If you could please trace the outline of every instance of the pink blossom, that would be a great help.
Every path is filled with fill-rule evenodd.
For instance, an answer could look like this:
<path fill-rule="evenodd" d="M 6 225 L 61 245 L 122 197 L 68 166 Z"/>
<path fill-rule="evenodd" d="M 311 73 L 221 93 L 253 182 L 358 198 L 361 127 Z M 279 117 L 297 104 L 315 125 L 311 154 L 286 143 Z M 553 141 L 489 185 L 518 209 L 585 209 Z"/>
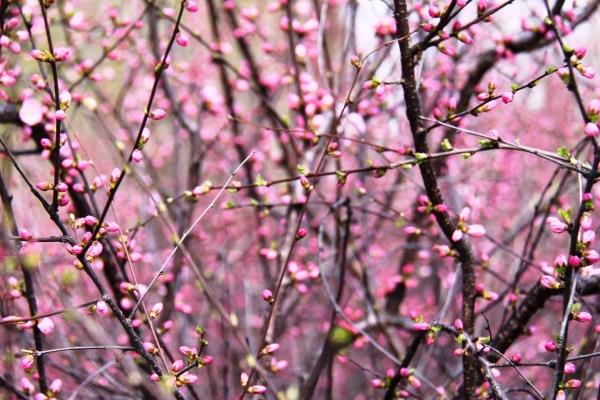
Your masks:
<path fill-rule="evenodd" d="M 37 326 L 40 331 L 44 334 L 47 335 L 53 332 L 55 328 L 55 326 L 52 320 L 51 319 L 46 317 L 47 318 L 43 318 L 38 322 Z"/>
<path fill-rule="evenodd" d="M 29 98 L 24 100 L 20 108 L 19 113 L 20 120 L 27 125 L 32 126 L 39 124 L 43 118 L 43 114 L 42 105 L 37 99 L 33 98 Z"/>

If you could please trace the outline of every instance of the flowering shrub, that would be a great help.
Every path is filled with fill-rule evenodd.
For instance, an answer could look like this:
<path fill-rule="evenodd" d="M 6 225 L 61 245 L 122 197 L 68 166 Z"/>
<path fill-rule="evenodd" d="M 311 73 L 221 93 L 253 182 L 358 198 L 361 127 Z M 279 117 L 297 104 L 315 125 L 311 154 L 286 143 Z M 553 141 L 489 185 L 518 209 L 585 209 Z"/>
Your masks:
<path fill-rule="evenodd" d="M 0 193 L 2 216 L 0 259 L 1 398 L 34 399 L 112 398 L 431 399 L 595 398 L 600 382 L 598 353 L 600 276 L 596 241 L 600 162 L 600 92 L 595 75 L 598 0 L 515 3 L 511 0 L 375 1 L 331 0 L 218 1 L 214 0 L 136 0 L 118 3 L 80 0 L 0 1 Z"/>

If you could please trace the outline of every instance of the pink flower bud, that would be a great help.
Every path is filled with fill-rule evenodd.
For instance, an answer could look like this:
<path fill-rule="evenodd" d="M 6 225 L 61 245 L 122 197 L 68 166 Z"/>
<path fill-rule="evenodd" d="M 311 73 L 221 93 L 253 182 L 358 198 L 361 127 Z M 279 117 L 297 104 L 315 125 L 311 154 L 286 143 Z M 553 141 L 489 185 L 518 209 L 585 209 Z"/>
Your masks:
<path fill-rule="evenodd" d="M 502 93 L 502 102 L 506 104 L 510 103 L 513 101 L 514 93 L 509 91 Z"/>
<path fill-rule="evenodd" d="M 53 186 L 52 183 L 46 182 L 38 182 L 35 187 L 41 191 L 45 191 L 52 190 Z"/>
<path fill-rule="evenodd" d="M 279 349 L 280 345 L 276 343 L 273 343 L 266 346 L 261 350 L 261 354 L 265 355 L 269 354 L 273 354 L 275 352 Z"/>
<path fill-rule="evenodd" d="M 19 235 L 23 240 L 28 241 L 32 239 L 33 237 L 33 235 L 26 229 L 22 228 L 20 229 L 19 230 Z"/>
<path fill-rule="evenodd" d="M 587 50 L 585 47 L 580 47 L 576 49 L 575 49 L 574 53 L 577 58 L 581 60 L 582 59 L 585 57 Z"/>
<path fill-rule="evenodd" d="M 149 318 L 153 320 L 154 319 L 162 312 L 163 308 L 163 303 L 159 303 L 161 302 L 157 303 L 152 307 L 152 308 L 149 314 Z"/>
<path fill-rule="evenodd" d="M 131 284 L 133 283 L 126 282 L 122 282 L 120 285 L 120 291 L 125 294 L 131 292 L 133 292 L 135 289 L 135 285 Z"/>
<path fill-rule="evenodd" d="M 595 72 L 593 68 L 589 66 L 581 64 L 578 64 L 576 67 L 577 71 L 584 77 L 588 79 L 593 79 L 595 76 Z"/>
<path fill-rule="evenodd" d="M 60 391 L 62 387 L 62 380 L 58 379 L 54 379 L 56 380 L 53 380 L 49 388 L 51 392 L 56 394 L 56 393 L 60 392 Z"/>
<path fill-rule="evenodd" d="M 522 358 L 521 354 L 517 352 L 511 357 L 511 361 L 515 364 L 519 364 L 522 360 Z"/>
<path fill-rule="evenodd" d="M 567 231 L 568 227 L 569 226 L 558 219 L 559 218 L 553 217 L 548 217 L 546 221 L 546 223 L 550 228 L 550 230 L 554 233 L 561 233 Z"/>
<path fill-rule="evenodd" d="M 462 331 L 464 328 L 463 322 L 462 320 L 457 318 L 454 322 L 454 328 L 458 331 Z"/>
<path fill-rule="evenodd" d="M 52 320 L 51 319 L 46 317 L 47 318 L 43 318 L 38 322 L 37 326 L 40 331 L 41 332 L 45 335 L 47 335 L 53 332 L 55 328 L 55 326 Z"/>
<path fill-rule="evenodd" d="M 22 368 L 27 371 L 32 369 L 34 364 L 34 359 L 33 355 L 29 354 L 27 354 L 22 358 L 21 363 Z"/>
<path fill-rule="evenodd" d="M 185 47 L 188 45 L 189 41 L 186 35 L 181 33 L 178 33 L 176 37 L 176 42 L 179 46 L 184 47 Z"/>
<path fill-rule="evenodd" d="M 594 137 L 598 136 L 598 133 L 600 133 L 600 129 L 599 129 L 597 124 L 592 122 L 590 122 L 585 125 L 584 130 L 585 135 L 589 137 Z"/>
<path fill-rule="evenodd" d="M 29 395 L 35 392 L 35 386 L 32 384 L 30 380 L 23 376 L 20 380 L 20 386 L 22 391 Z"/>
<path fill-rule="evenodd" d="M 307 192 L 311 191 L 313 186 L 309 181 L 307 177 L 303 175 L 301 175 L 299 179 L 302 186 Z"/>
<path fill-rule="evenodd" d="M 68 48 L 64 47 L 59 47 L 54 49 L 54 60 L 58 62 L 66 61 L 70 56 L 72 51 Z"/>
<path fill-rule="evenodd" d="M 247 392 L 253 394 L 263 394 L 267 392 L 267 388 L 265 386 L 259 385 L 254 385 L 249 387 L 248 386 Z"/>
<path fill-rule="evenodd" d="M 106 302 L 101 300 L 96 303 L 96 311 L 97 311 L 99 315 L 103 316 L 107 314 L 109 310 L 109 308 Z"/>
<path fill-rule="evenodd" d="M 423 322 L 417 322 L 413 324 L 412 329 L 415 331 L 428 331 L 430 328 L 431 330 L 431 325 L 429 323 Z"/>
<path fill-rule="evenodd" d="M 157 109 L 150 111 L 148 115 L 150 119 L 157 120 L 161 120 L 165 118 L 166 116 L 166 111 L 162 109 L 158 108 Z"/>
<path fill-rule="evenodd" d="M 557 346 L 555 342 L 551 340 L 545 343 L 544 348 L 549 352 L 555 352 L 557 348 Z"/>
<path fill-rule="evenodd" d="M 573 268 L 576 268 L 581 266 L 581 260 L 578 256 L 572 255 L 570 255 L 568 259 L 568 265 Z"/>
<path fill-rule="evenodd" d="M 595 232 L 592 230 L 585 230 L 582 235 L 581 240 L 583 243 L 588 245 L 592 243 L 595 239 Z"/>
<path fill-rule="evenodd" d="M 61 108 L 65 109 L 68 108 L 72 100 L 72 97 L 69 91 L 65 90 L 64 90 L 60 92 L 59 96 L 59 100 Z"/>
<path fill-rule="evenodd" d="M 271 291 L 267 289 L 264 289 L 262 292 L 262 297 L 266 302 L 271 303 L 275 300 Z"/>
<path fill-rule="evenodd" d="M 303 228 L 302 228 L 300 229 L 299 229 L 296 235 L 296 239 L 299 240 L 303 238 L 307 235 L 307 230 Z"/>
<path fill-rule="evenodd" d="M 588 312 L 577 312 L 577 313 L 573 315 L 573 320 L 580 322 L 586 323 L 591 321 L 592 319 L 592 315 Z"/>
<path fill-rule="evenodd" d="M 410 226 L 406 226 L 403 228 L 403 232 L 408 235 L 418 235 L 422 232 L 421 231 L 419 228 L 412 226 L 408 225 Z"/>
<path fill-rule="evenodd" d="M 557 256 L 554 262 L 555 267 L 563 267 L 567 266 L 568 262 L 568 260 L 566 256 L 564 255 L 561 255 Z"/>
<path fill-rule="evenodd" d="M 181 375 L 178 379 L 181 383 L 186 384 L 191 384 L 196 383 L 198 379 L 197 375 L 189 373 L 185 372 L 187 373 Z"/>
<path fill-rule="evenodd" d="M 590 214 L 584 214 L 580 220 L 580 225 L 582 230 L 588 230 L 592 229 L 592 218 L 588 215 Z M 592 200 L 592 196 L 591 193 L 585 193 L 583 197 L 583 201 L 588 201 Z"/>
<path fill-rule="evenodd" d="M 55 116 L 56 120 L 61 121 L 62 121 L 66 118 L 66 114 L 65 111 L 61 110 L 57 110 L 55 113 Z"/>
<path fill-rule="evenodd" d="M 139 163 L 143 160 L 143 156 L 142 152 L 138 149 L 135 149 L 132 153 L 132 161 L 136 162 L 134 163 Z"/>
<path fill-rule="evenodd" d="M 186 2 L 186 10 L 191 13 L 194 13 L 198 11 L 198 5 L 196 1 L 190 0 Z"/>
<path fill-rule="evenodd" d="M 215 358 L 209 355 L 205 355 L 200 358 L 200 364 L 204 366 L 210 365 L 213 361 L 214 359 Z"/>
<path fill-rule="evenodd" d="M 430 17 L 434 18 L 438 18 L 440 15 L 440 11 L 438 7 L 434 6 L 430 6 L 428 10 Z"/>
<path fill-rule="evenodd" d="M 449 207 L 445 204 L 439 204 L 434 206 L 434 210 L 440 213 L 444 213 L 447 212 L 448 208 Z"/>
<path fill-rule="evenodd" d="M 96 257 L 100 256 L 103 250 L 103 245 L 98 241 L 94 241 L 90 247 L 87 254 L 90 256 L 95 257 Z"/>
<path fill-rule="evenodd" d="M 583 252 L 583 256 L 585 260 L 588 264 L 592 264 L 598 262 L 600 259 L 600 255 L 597 251 L 593 250 L 587 250 Z"/>
<path fill-rule="evenodd" d="M 594 116 L 600 114 L 600 99 L 594 99 L 588 103 L 587 109 L 587 113 L 592 116 Z"/>
<path fill-rule="evenodd" d="M 579 388 L 581 385 L 581 381 L 577 379 L 572 379 L 568 381 L 567 381 L 565 385 L 566 388 L 573 389 Z"/>
<path fill-rule="evenodd" d="M 30 56 L 37 61 L 44 62 L 50 61 L 48 55 L 44 52 L 38 49 L 35 49 L 30 52 Z"/>
<path fill-rule="evenodd" d="M 564 368 L 564 373 L 567 374 L 572 374 L 576 372 L 576 367 L 574 363 L 568 362 L 566 362 Z"/>
<path fill-rule="evenodd" d="M 486 230 L 485 232 L 485 228 L 481 225 L 477 224 L 472 224 L 474 225 L 469 225 L 467 229 L 467 234 L 471 236 L 476 238 L 485 236 Z"/>
<path fill-rule="evenodd" d="M 558 289 L 562 287 L 562 285 L 557 279 L 552 276 L 548 275 L 543 275 L 540 280 L 540 284 L 545 287 L 551 289 Z"/>
<path fill-rule="evenodd" d="M 73 246 L 67 246 L 67 250 L 70 254 L 74 255 L 78 255 L 82 253 L 83 249 L 80 245 L 75 245 Z"/>
<path fill-rule="evenodd" d="M 175 373 L 182 371 L 185 367 L 185 363 L 181 360 L 175 360 L 172 365 L 171 370 L 174 374 Z"/>

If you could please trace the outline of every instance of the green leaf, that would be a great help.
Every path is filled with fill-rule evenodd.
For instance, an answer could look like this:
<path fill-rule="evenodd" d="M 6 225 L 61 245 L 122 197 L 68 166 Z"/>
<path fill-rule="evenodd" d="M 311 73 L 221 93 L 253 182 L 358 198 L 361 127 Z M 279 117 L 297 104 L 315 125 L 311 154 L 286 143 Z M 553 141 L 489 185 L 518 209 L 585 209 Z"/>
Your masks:
<path fill-rule="evenodd" d="M 556 152 L 557 154 L 558 155 L 563 158 L 568 160 L 570 158 L 570 154 L 567 148 L 565 147 L 559 147 Z"/>
<path fill-rule="evenodd" d="M 297 170 L 299 174 L 303 175 L 307 175 L 309 171 L 307 167 L 301 164 L 300 163 L 297 167 Z"/>
<path fill-rule="evenodd" d="M 426 153 L 421 153 L 417 152 L 413 154 L 413 155 L 417 163 L 418 164 L 419 164 L 426 160 L 428 156 Z"/>
<path fill-rule="evenodd" d="M 339 326 L 335 326 L 331 331 L 329 337 L 329 341 L 337 347 L 342 348 L 347 346 L 351 344 L 354 340 L 354 334 L 348 330 Z"/>
<path fill-rule="evenodd" d="M 571 218 L 572 210 L 570 209 L 565 210 L 563 209 L 559 209 L 558 212 L 563 221 L 568 224 L 571 223 Z"/>
<path fill-rule="evenodd" d="M 479 143 L 483 149 L 498 147 L 497 146 L 497 142 L 493 140 L 485 139 L 481 140 L 480 139 Z"/>
<path fill-rule="evenodd" d="M 450 151 L 454 148 L 453 147 L 450 142 L 446 137 L 441 143 L 441 146 L 444 151 Z"/>
<path fill-rule="evenodd" d="M 261 175 L 257 175 L 257 176 L 254 183 L 258 186 L 267 186 L 267 182 L 268 183 Z"/>

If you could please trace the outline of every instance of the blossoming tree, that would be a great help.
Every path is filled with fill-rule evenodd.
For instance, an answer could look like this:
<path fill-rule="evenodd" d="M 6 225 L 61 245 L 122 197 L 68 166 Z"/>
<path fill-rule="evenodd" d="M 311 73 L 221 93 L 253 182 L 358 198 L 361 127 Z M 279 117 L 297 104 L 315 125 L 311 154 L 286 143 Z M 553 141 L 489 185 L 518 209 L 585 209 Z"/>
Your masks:
<path fill-rule="evenodd" d="M 2 223 L 0 233 L 0 399 L 227 399 L 231 398 L 304 399 L 589 399 L 600 394 L 599 256 L 595 240 L 600 189 L 600 91 L 596 82 L 598 0 L 547 0 L 517 3 L 512 0 L 273 0 L 135 0 L 124 2 L 77 0 L 1 0 L 0 7 L 0 191 Z"/>

